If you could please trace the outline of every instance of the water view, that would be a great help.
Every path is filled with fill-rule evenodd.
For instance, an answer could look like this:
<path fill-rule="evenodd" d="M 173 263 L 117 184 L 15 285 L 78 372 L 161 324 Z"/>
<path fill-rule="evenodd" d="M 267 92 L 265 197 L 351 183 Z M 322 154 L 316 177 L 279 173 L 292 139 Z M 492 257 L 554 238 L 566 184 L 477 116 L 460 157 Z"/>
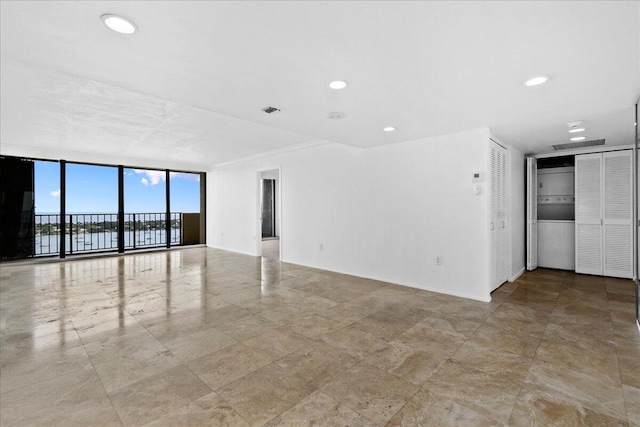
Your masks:
<path fill-rule="evenodd" d="M 83 233 L 72 236 L 66 235 L 66 247 L 68 253 L 75 253 L 111 249 L 116 250 L 118 246 L 117 237 L 117 232 Z M 136 248 L 158 246 L 162 246 L 166 244 L 166 234 L 165 230 L 150 230 L 148 231 L 125 231 L 124 239 L 125 241 L 125 248 Z M 59 251 L 59 234 L 35 234 L 35 255 L 57 254 Z M 181 228 L 172 228 L 170 236 L 172 244 L 179 244 Z"/>
<path fill-rule="evenodd" d="M 117 225 L 117 214 L 72 214 L 66 216 L 65 246 L 67 254 L 106 250 L 116 250 L 118 246 Z M 126 249 L 167 245 L 165 214 L 157 213 L 142 213 L 140 214 L 125 214 L 125 222 L 124 243 Z M 41 214 L 35 216 L 35 255 L 58 254 L 60 249 L 60 216 L 53 214 Z M 171 231 L 169 236 L 171 244 L 180 244 L 181 236 L 181 213 L 171 213 L 170 220 Z"/>

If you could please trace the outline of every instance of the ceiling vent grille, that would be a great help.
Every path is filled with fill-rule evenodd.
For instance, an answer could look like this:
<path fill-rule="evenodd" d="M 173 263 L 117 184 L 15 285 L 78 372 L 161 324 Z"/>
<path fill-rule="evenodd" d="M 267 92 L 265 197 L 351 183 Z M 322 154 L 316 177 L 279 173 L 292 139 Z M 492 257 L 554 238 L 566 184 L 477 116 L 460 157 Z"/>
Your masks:
<path fill-rule="evenodd" d="M 263 107 L 262 111 L 268 114 L 270 114 L 281 111 L 280 109 L 272 106 L 268 106 L 264 108 Z"/>
<path fill-rule="evenodd" d="M 605 139 L 597 139 L 599 140 L 594 140 L 575 142 L 570 143 L 556 144 L 552 145 L 555 151 L 560 150 L 573 149 L 605 145 Z"/>

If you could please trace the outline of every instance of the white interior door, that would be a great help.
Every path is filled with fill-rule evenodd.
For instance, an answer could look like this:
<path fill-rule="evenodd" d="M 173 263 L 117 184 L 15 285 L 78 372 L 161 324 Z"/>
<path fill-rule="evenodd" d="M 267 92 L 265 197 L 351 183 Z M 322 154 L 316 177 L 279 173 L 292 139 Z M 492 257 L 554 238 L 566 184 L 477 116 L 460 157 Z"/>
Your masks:
<path fill-rule="evenodd" d="M 527 270 L 531 271 L 536 269 L 538 265 L 538 252 L 537 254 L 538 238 L 537 209 L 537 159 L 533 158 L 527 158 L 527 237 Z"/>
<path fill-rule="evenodd" d="M 498 271 L 499 285 L 507 281 L 509 274 L 509 270 L 508 266 L 509 262 L 509 251 L 508 219 L 507 174 L 507 150 L 501 147 L 498 152 L 499 168 L 499 191 L 498 228 L 499 262 L 497 270 Z"/>
<path fill-rule="evenodd" d="M 576 232 L 576 265 L 575 269 L 577 273 L 601 275 L 603 271 L 602 226 L 602 153 L 576 155 L 575 161 L 576 216 L 575 220 Z"/>
<path fill-rule="evenodd" d="M 507 152 L 505 148 L 497 144 L 491 143 L 490 158 L 491 191 L 490 200 L 490 262 L 491 292 L 497 288 L 508 279 L 508 232 L 507 215 L 508 211 L 507 182 Z"/>
<path fill-rule="evenodd" d="M 603 153 L 603 182 L 604 190 L 603 213 L 603 229 L 604 263 L 603 268 L 605 276 L 633 278 L 633 239 L 632 218 L 633 214 L 632 207 L 632 154 L 630 150 L 613 152 Z"/>

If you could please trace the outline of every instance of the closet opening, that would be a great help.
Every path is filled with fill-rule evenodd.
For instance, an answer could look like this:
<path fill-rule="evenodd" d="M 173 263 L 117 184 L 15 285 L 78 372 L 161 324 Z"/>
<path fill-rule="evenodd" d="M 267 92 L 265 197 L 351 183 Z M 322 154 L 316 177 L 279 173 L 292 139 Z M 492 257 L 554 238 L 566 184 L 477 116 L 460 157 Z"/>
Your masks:
<path fill-rule="evenodd" d="M 632 180 L 633 174 L 632 151 L 625 146 L 607 151 L 591 151 L 565 156 L 527 158 L 527 269 L 531 271 L 539 267 L 573 271 L 577 273 L 630 279 L 634 277 L 633 258 L 633 239 Z"/>
<path fill-rule="evenodd" d="M 574 186 L 575 160 L 574 156 L 563 156 L 561 157 L 539 159 L 537 171 L 537 204 L 538 236 L 538 267 L 566 270 L 575 270 L 575 195 Z"/>

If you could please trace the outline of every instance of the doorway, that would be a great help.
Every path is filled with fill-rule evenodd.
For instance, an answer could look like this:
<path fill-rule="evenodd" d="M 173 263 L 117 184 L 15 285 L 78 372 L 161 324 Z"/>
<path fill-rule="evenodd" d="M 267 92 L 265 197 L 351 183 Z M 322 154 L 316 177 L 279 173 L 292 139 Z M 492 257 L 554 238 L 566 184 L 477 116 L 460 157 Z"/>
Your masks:
<path fill-rule="evenodd" d="M 258 255 L 268 259 L 280 259 L 280 198 L 280 169 L 270 169 L 258 171 L 259 177 L 259 233 L 257 237 Z"/>
<path fill-rule="evenodd" d="M 261 211 L 262 221 L 262 226 L 261 233 L 263 239 L 268 238 L 273 238 L 277 237 L 276 232 L 276 200 L 275 179 L 262 179 L 262 207 Z"/>

